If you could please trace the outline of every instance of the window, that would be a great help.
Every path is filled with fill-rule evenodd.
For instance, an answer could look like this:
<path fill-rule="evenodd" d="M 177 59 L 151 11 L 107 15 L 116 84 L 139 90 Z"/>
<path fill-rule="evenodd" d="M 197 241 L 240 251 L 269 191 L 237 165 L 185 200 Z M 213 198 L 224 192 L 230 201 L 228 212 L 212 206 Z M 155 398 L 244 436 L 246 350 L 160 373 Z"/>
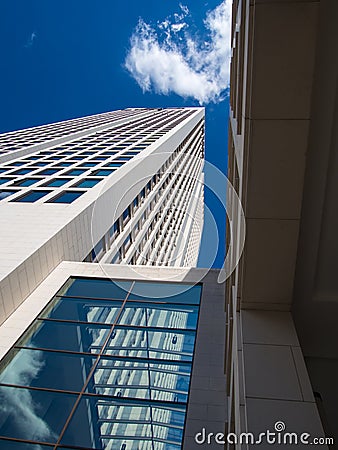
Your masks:
<path fill-rule="evenodd" d="M 43 186 L 50 187 L 58 187 L 62 186 L 67 183 L 71 181 L 73 179 L 69 178 L 56 178 L 44 184 Z"/>
<path fill-rule="evenodd" d="M 43 175 L 45 176 L 52 175 L 59 171 L 61 169 L 52 168 L 54 169 L 46 169 L 37 173 L 39 175 Z"/>
<path fill-rule="evenodd" d="M 85 172 L 87 171 L 83 169 L 74 169 L 69 171 L 64 175 L 74 176 L 78 176 L 84 173 Z"/>
<path fill-rule="evenodd" d="M 55 197 L 48 201 L 48 203 L 71 203 L 81 196 L 84 192 L 80 191 L 67 191 L 63 192 L 59 195 Z"/>
<path fill-rule="evenodd" d="M 16 181 L 11 185 L 15 186 L 26 187 L 31 186 L 31 185 L 36 183 L 42 180 L 42 178 L 27 178 L 25 179 Z"/>
<path fill-rule="evenodd" d="M 10 174 L 17 175 L 25 175 L 33 171 L 34 169 L 30 168 L 32 169 L 24 168 L 26 169 L 20 169 L 13 172 Z"/>
<path fill-rule="evenodd" d="M 117 222 L 116 220 L 111 228 L 110 227 L 109 233 L 110 237 L 112 237 L 116 234 L 120 232 L 120 228 L 119 221 L 118 219 Z"/>
<path fill-rule="evenodd" d="M 100 257 L 105 251 L 105 241 L 103 237 L 96 245 L 93 249 L 91 253 L 92 259 L 93 262 L 98 261 Z"/>
<path fill-rule="evenodd" d="M 123 221 L 126 222 L 130 219 L 130 206 L 129 206 L 124 210 L 123 215 Z"/>
<path fill-rule="evenodd" d="M 120 262 L 122 258 L 121 257 L 121 250 L 119 250 L 114 256 L 111 261 L 110 263 L 112 264 L 116 264 Z"/>
<path fill-rule="evenodd" d="M 113 162 L 106 164 L 105 167 L 115 167 L 117 168 L 119 167 L 124 163 L 120 162 Z"/>
<path fill-rule="evenodd" d="M 2 184 L 12 181 L 14 178 L 0 178 L 0 184 Z"/>
<path fill-rule="evenodd" d="M 16 202 L 28 202 L 32 203 L 37 201 L 43 197 L 53 191 L 44 191 L 40 190 L 42 191 L 31 191 L 18 198 L 14 200 L 11 201 Z"/>
<path fill-rule="evenodd" d="M 0 190 L 0 200 L 2 200 L 10 196 L 11 195 L 15 194 L 15 193 L 19 191 L 13 190 Z"/>
<path fill-rule="evenodd" d="M 124 253 L 126 253 L 130 247 L 132 242 L 131 234 L 129 234 L 123 243 L 122 247 L 124 251 Z"/>
<path fill-rule="evenodd" d="M 12 162 L 8 163 L 8 165 L 13 166 L 21 166 L 27 163 L 22 161 L 18 161 L 16 162 Z"/>
<path fill-rule="evenodd" d="M 89 188 L 93 187 L 103 179 L 88 178 L 81 181 L 74 185 L 74 186 L 82 188 Z"/>
<path fill-rule="evenodd" d="M 79 167 L 94 167 L 98 164 L 97 163 L 93 162 L 84 162 L 86 163 L 82 163 Z"/>
<path fill-rule="evenodd" d="M 114 174 L 114 170 L 106 169 L 99 169 L 91 173 L 91 175 L 98 176 L 108 176 L 112 174 L 113 172 Z"/>
<path fill-rule="evenodd" d="M 57 165 L 61 167 L 68 167 L 72 165 L 74 163 L 70 162 L 59 162 Z"/>

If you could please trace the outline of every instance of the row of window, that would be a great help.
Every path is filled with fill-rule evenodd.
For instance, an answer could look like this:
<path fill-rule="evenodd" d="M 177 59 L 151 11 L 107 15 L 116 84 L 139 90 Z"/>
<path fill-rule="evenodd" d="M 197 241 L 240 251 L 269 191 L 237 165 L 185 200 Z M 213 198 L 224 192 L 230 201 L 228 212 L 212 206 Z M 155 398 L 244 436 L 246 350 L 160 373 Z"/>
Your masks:
<path fill-rule="evenodd" d="M 190 151 L 198 156 L 198 152 L 200 148 L 198 144 L 202 138 L 203 131 L 200 122 L 170 156 L 160 169 L 140 192 L 129 206 L 124 211 L 121 216 L 113 225 L 106 236 L 101 239 L 97 248 L 92 250 L 85 260 L 95 262 L 101 259 L 111 246 L 113 241 L 124 231 L 127 224 L 131 218 L 142 204 L 145 198 L 149 193 L 154 191 L 156 184 L 161 181 L 164 174 L 168 169 L 174 160 L 179 156 L 173 169 L 167 175 L 154 198 L 135 225 L 132 231 L 126 236 L 124 241 L 111 259 L 110 263 L 119 263 L 125 256 L 135 238 L 143 226 L 149 215 L 159 201 L 161 201 L 161 208 L 158 214 L 156 214 L 140 245 L 133 256 L 131 262 L 132 264 L 136 264 L 137 258 L 142 252 L 156 223 L 168 219 L 161 216 L 164 208 L 163 205 L 167 204 L 175 186 L 177 185 L 179 179 L 175 174 L 184 158 L 187 158 L 186 152 L 182 152 L 193 135 L 196 135 L 189 145 Z M 176 177 L 176 181 L 168 192 L 168 186 L 171 180 Z M 166 191 L 167 192 L 166 199 L 160 199 Z M 140 264 L 144 264 L 147 262 L 145 258 Z M 164 243 L 165 234 L 160 241 Z M 159 241 L 158 236 L 156 241 Z"/>
<path fill-rule="evenodd" d="M 0 149 L 1 153 L 5 153 L 17 150 L 28 145 L 32 145 L 44 142 L 81 131 L 86 129 L 124 118 L 140 114 L 138 111 L 120 111 L 104 113 L 94 116 L 81 118 L 35 127 L 33 128 L 6 133 L 0 136 Z"/>
<path fill-rule="evenodd" d="M 64 191 L 49 200 L 45 203 L 71 203 L 77 199 L 86 192 L 84 191 Z M 34 190 L 26 193 L 21 196 L 14 199 L 13 202 L 33 203 L 39 200 L 54 191 L 48 190 L 40 190 L 34 191 Z M 6 198 L 19 192 L 18 190 L 0 190 L 0 200 L 6 199 Z"/>
<path fill-rule="evenodd" d="M 140 146 L 137 151 L 129 151 L 125 152 L 117 159 L 113 160 L 109 163 L 103 165 L 101 162 L 114 155 L 116 152 L 103 151 L 98 157 L 93 151 L 80 151 L 79 156 L 64 155 L 71 151 L 64 150 L 80 143 L 72 142 L 67 148 L 67 144 L 56 150 L 62 150 L 57 153 L 53 150 L 40 151 L 38 155 L 31 155 L 18 161 L 8 163 L 4 166 L 0 168 L 0 173 L 5 176 L 0 177 L 0 184 L 6 184 L 10 187 L 25 187 L 33 185 L 42 180 L 38 177 L 45 176 L 61 175 L 66 177 L 62 179 L 53 179 L 39 185 L 43 187 L 59 187 L 72 180 L 67 178 L 68 177 L 82 176 L 86 172 L 97 165 L 101 165 L 99 169 L 93 170 L 88 174 L 89 176 L 102 177 L 108 176 L 115 170 L 130 159 L 145 147 Z M 89 180 L 82 180 L 69 187 L 75 187 L 86 188 L 95 186 L 98 181 L 91 179 Z M 16 193 L 16 191 L 10 189 L 1 191 L 0 200 Z M 162 130 L 154 135 L 152 139 L 154 141 L 167 132 Z M 36 195 L 26 195 L 24 198 L 31 199 L 38 199 L 44 197 Z M 85 157 L 88 158 L 94 154 L 95 162 L 91 158 L 81 164 L 77 163 Z M 76 167 L 70 170 L 60 173 L 62 170 L 76 163 Z M 53 166 L 42 170 L 38 168 L 55 163 L 58 167 Z M 14 178 L 29 175 L 34 175 L 29 178 L 20 179 Z M 124 126 L 124 130 L 132 129 L 131 125 Z M 58 161 L 64 157 L 73 159 L 71 161 L 64 160 Z M 105 147 L 96 147 L 96 150 L 101 152 Z M 28 166 L 15 169 L 16 166 L 21 166 L 27 164 Z M 150 121 L 145 119 L 145 123 Z M 76 199 L 75 195 L 71 198 Z"/>

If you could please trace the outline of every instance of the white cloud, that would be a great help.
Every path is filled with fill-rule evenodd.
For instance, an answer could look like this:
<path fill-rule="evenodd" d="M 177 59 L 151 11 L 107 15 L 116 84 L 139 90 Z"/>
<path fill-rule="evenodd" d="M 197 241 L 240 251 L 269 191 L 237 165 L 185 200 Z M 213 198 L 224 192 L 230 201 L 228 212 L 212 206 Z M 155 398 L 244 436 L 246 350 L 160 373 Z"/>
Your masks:
<path fill-rule="evenodd" d="M 172 23 L 171 28 L 174 32 L 178 32 L 180 31 L 186 26 L 188 25 L 185 23 L 176 23 L 178 24 L 173 24 Z"/>
<path fill-rule="evenodd" d="M 179 6 L 181 10 L 182 10 L 185 15 L 188 15 L 189 14 L 189 10 L 187 6 L 180 3 Z"/>
<path fill-rule="evenodd" d="M 5 387 L 0 387 L 0 413 L 8 417 L 18 430 L 25 436 L 32 436 L 38 440 L 48 440 L 55 439 L 56 435 L 50 428 L 37 411 L 39 410 L 39 406 L 33 402 L 32 391 L 25 389 Z M 44 366 L 41 351 L 23 351 L 18 353 L 12 361 L 10 368 L 1 377 L 1 383 L 7 383 L 24 386 L 29 385 L 32 380 L 36 378 Z M 35 448 L 40 448 L 40 445 Z"/>
<path fill-rule="evenodd" d="M 219 6 L 207 13 L 204 23 L 206 35 L 202 40 L 192 35 L 187 32 L 187 20 L 183 23 L 177 23 L 178 17 L 174 16 L 174 22 L 170 17 L 161 22 L 156 29 L 140 19 L 137 27 L 131 38 L 131 47 L 126 58 L 125 65 L 144 92 L 152 90 L 160 94 L 166 95 L 172 92 L 185 98 L 192 97 L 202 104 L 221 101 L 224 97 L 224 92 L 229 85 L 231 25 L 231 0 L 224 0 Z M 189 13 L 188 8 L 180 4 L 181 11 L 185 18 Z"/>

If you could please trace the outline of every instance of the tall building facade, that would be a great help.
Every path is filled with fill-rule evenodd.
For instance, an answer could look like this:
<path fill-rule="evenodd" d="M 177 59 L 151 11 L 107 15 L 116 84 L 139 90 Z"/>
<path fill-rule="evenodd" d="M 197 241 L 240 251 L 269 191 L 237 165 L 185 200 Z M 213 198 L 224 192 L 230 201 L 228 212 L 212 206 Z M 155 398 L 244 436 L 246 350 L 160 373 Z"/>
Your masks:
<path fill-rule="evenodd" d="M 337 154 L 337 83 L 338 67 L 336 55 L 338 38 L 337 34 L 338 4 L 334 1 L 286 1 L 234 0 L 233 8 L 229 152 L 229 178 L 242 203 L 246 225 L 246 242 L 239 265 L 227 280 L 227 372 L 229 404 L 229 431 L 237 434 L 251 432 L 256 435 L 267 430 L 309 434 L 308 443 L 323 448 L 337 448 L 338 434 L 336 414 L 338 361 L 337 310 Z M 228 223 L 227 242 L 230 259 L 239 259 L 238 248 L 232 243 L 242 240 L 243 220 L 233 200 L 233 193 L 229 190 L 228 203 L 234 223 Z M 286 448 L 296 448 L 295 441 L 289 442 Z M 297 448 L 307 445 L 298 441 Z"/>
<path fill-rule="evenodd" d="M 0 265 L 0 287 L 1 293 L 0 316 L 2 323 L 61 261 L 69 261 L 143 265 L 196 266 L 203 223 L 204 109 L 198 108 L 143 109 L 121 110 L 3 134 L 0 138 L 0 230 L 2 254 Z"/>
<path fill-rule="evenodd" d="M 0 448 L 23 450 L 61 449 L 174 450 L 195 446 L 194 436 L 201 431 L 200 424 L 207 421 L 215 428 L 224 429 L 226 405 L 224 367 L 224 285 L 215 286 L 218 272 L 196 269 L 203 222 L 204 108 L 173 108 L 169 109 L 126 109 L 0 135 L 0 222 L 2 255 L 0 259 Z M 202 372 L 207 359 L 213 373 Z M 214 396 L 206 395 L 210 387 Z M 201 385 L 200 374 L 206 378 Z"/>

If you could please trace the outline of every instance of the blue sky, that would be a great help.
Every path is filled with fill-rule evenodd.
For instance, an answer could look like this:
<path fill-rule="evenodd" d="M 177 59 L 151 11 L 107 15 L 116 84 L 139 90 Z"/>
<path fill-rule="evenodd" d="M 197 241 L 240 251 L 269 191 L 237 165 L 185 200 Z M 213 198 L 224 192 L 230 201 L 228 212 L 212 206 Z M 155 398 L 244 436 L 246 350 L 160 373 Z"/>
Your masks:
<path fill-rule="evenodd" d="M 206 160 L 225 173 L 227 169 L 227 128 L 229 104 L 227 95 L 229 54 L 227 38 L 229 34 L 229 1 L 213 0 L 204 1 L 190 0 L 126 0 L 122 2 L 107 0 L 94 1 L 90 0 L 60 0 L 56 1 L 36 0 L 5 0 L 0 3 L 0 44 L 1 48 L 0 71 L 0 132 L 8 131 L 126 107 L 206 106 Z M 200 265 L 221 267 L 224 256 L 224 236 L 225 212 L 223 206 L 206 187 L 206 204 L 217 224 L 219 239 L 218 252 L 214 262 L 210 261 L 210 239 L 214 229 L 205 227 L 200 261 Z"/>

